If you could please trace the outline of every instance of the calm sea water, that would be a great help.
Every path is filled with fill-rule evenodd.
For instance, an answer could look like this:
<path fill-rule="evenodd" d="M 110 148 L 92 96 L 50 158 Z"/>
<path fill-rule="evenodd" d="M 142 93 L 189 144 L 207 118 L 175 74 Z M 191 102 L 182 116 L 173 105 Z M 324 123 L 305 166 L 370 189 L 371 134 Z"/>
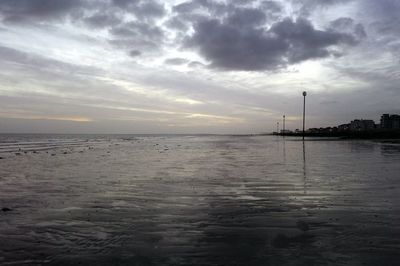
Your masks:
<path fill-rule="evenodd" d="M 395 143 L 382 143 L 369 141 L 307 140 L 269 136 L 172 136 L 62 135 L 0 135 L 0 213 L 0 265 L 210 265 L 398 265 L 400 258 L 400 145 Z"/>

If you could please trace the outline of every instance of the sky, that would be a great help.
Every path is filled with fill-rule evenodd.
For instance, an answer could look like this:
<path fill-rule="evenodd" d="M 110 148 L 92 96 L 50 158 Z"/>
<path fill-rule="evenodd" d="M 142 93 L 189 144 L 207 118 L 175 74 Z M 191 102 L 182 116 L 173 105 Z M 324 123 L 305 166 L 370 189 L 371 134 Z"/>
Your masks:
<path fill-rule="evenodd" d="M 222 133 L 243 134 L 275 131 L 278 120 L 282 124 L 282 116 L 286 115 L 286 129 L 302 128 L 303 91 L 307 91 L 306 104 L 306 127 L 321 127 L 338 125 L 356 119 L 374 119 L 377 123 L 382 113 L 400 113 L 400 0 L 288 0 L 284 1 L 246 0 L 217 1 L 209 0 L 0 0 L 0 133 Z"/>

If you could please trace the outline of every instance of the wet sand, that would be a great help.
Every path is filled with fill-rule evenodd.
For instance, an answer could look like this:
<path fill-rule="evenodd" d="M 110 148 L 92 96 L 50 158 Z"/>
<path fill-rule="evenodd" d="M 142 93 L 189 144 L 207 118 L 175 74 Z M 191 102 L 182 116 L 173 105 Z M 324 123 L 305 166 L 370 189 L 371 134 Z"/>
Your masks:
<path fill-rule="evenodd" d="M 302 141 L 272 136 L 188 136 L 154 137 L 113 138 L 97 140 L 77 139 L 51 142 L 55 146 L 49 146 L 47 141 L 18 145 L 14 143 L 0 144 L 0 265 L 270 265 L 398 265 L 400 258 L 400 145 L 396 143 L 381 143 L 366 141 Z"/>

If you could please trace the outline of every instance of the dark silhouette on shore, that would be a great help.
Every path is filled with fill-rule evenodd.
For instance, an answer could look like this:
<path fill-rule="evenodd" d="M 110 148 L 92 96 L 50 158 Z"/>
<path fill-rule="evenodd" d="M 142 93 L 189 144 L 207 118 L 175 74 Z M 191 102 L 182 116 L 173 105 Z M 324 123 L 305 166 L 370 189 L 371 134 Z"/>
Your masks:
<path fill-rule="evenodd" d="M 296 136 L 319 137 L 332 137 L 355 138 L 381 139 L 400 138 L 400 115 L 394 114 L 382 114 L 379 124 L 375 124 L 374 120 L 366 119 L 356 119 L 346 124 L 342 124 L 337 126 L 321 128 L 310 128 L 304 131 L 297 129 L 294 131 L 287 130 L 279 132 L 274 132 L 273 135 L 290 136 Z"/>

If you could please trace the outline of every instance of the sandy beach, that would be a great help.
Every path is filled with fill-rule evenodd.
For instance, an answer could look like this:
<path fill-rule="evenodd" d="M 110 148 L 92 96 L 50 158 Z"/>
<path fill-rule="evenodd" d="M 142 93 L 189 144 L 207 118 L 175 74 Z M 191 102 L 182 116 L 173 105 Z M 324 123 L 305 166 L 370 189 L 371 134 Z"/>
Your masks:
<path fill-rule="evenodd" d="M 365 141 L 312 141 L 270 136 L 72 136 L 17 139 L 2 137 L 0 152 L 0 265 L 259 265 L 397 265 L 400 258 L 400 144 Z"/>

